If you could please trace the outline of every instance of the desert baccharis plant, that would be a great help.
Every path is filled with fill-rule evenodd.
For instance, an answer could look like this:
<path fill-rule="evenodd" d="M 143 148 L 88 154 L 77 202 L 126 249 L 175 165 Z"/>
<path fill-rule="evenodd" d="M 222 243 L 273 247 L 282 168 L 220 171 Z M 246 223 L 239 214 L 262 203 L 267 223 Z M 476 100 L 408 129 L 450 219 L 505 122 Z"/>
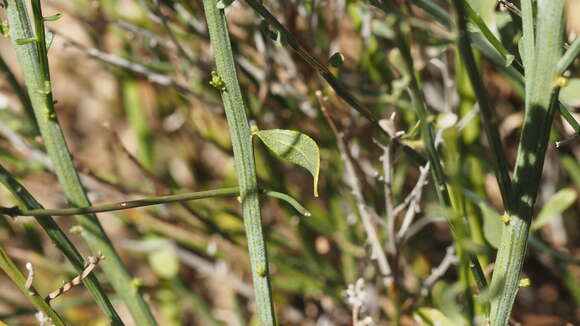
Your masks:
<path fill-rule="evenodd" d="M 562 321 L 573 322 L 574 303 L 580 304 L 580 287 L 574 275 L 579 260 L 562 249 L 574 249 L 579 176 L 577 140 L 580 129 L 573 108 L 578 106 L 577 60 L 580 41 L 567 38 L 566 0 L 438 1 L 411 0 L 261 2 L 256 0 L 157 1 L 109 0 L 91 4 L 29 1 L 32 17 L 28 17 L 26 0 L 7 0 L 1 32 L 12 45 L 0 49 L 0 67 L 7 86 L 6 109 L 0 110 L 0 181 L 11 196 L 3 200 L 0 266 L 32 304 L 21 316 L 12 294 L 0 295 L 0 303 L 13 310 L 0 318 L 10 323 L 35 318 L 35 323 L 141 325 L 402 325 L 413 323 L 424 325 L 507 325 L 510 320 L 527 320 L 531 311 L 553 312 Z M 56 202 L 32 186 L 39 177 L 49 178 L 68 204 Z M 542 278 L 555 272 L 561 300 L 551 306 L 542 298 L 552 284 Z M 531 258 L 541 257 L 540 271 L 526 271 L 526 250 Z M 72 269 L 53 263 L 64 255 Z M 45 275 L 58 275 L 62 282 L 50 282 Z M 82 304 L 90 307 L 92 319 L 82 312 Z M 545 305 L 540 309 L 530 306 L 531 300 Z M 72 229 L 68 215 L 76 216 Z"/>

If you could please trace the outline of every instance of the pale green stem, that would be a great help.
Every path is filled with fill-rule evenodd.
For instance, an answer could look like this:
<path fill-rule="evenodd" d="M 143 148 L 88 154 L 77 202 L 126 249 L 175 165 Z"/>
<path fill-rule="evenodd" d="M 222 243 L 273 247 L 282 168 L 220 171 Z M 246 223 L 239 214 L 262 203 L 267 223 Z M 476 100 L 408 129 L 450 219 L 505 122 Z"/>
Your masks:
<path fill-rule="evenodd" d="M 203 3 L 216 65 L 217 77 L 223 81 L 224 85 L 218 90 L 221 92 L 231 137 L 245 227 L 252 272 L 257 312 L 263 325 L 268 326 L 276 325 L 276 321 L 271 289 L 266 245 L 262 228 L 256 175 L 250 127 L 247 118 L 244 104 L 236 73 L 236 69 L 229 37 L 224 10 L 217 8 L 218 0 L 204 0 Z"/>
<path fill-rule="evenodd" d="M 580 38 L 578 35 L 575 40 L 570 47 L 565 53 L 560 60 L 557 65 L 556 73 L 559 75 L 564 73 L 567 68 L 573 63 L 576 58 L 577 60 L 579 53 L 580 55 Z"/>
<path fill-rule="evenodd" d="M 25 81 L 42 137 L 48 153 L 54 165 L 56 175 L 62 185 L 67 199 L 72 206 L 82 207 L 91 206 L 86 193 L 81 183 L 56 116 L 52 93 L 46 46 L 44 40 L 44 21 L 39 0 L 33 0 L 32 4 L 36 31 L 36 38 L 32 33 L 30 23 L 23 0 L 7 0 L 7 6 L 8 18 L 11 36 L 24 76 Z M 83 231 L 81 233 L 94 254 L 100 252 L 107 257 L 101 264 L 106 276 L 116 291 L 126 304 L 137 325 L 151 326 L 156 324 L 152 314 L 139 292 L 138 288 L 133 285 L 132 278 L 126 269 L 95 215 L 89 215 L 78 215 L 76 218 Z"/>
<path fill-rule="evenodd" d="M 541 178 L 544 159 L 554 113 L 557 107 L 558 86 L 556 88 L 557 64 L 561 57 L 564 0 L 538 0 L 537 5 L 537 29 L 534 37 L 528 33 L 535 33 L 530 28 L 532 10 L 524 5 L 526 0 L 522 4 L 524 28 L 524 42 L 529 43 L 524 45 L 525 52 L 524 63 L 526 74 L 526 111 L 513 181 L 514 196 L 513 211 L 508 224 L 504 229 L 492 279 L 491 291 L 498 291 L 498 295 L 491 300 L 491 321 L 493 326 L 502 326 L 507 325 L 519 285 L 520 274 L 523 264 L 534 206 Z"/>

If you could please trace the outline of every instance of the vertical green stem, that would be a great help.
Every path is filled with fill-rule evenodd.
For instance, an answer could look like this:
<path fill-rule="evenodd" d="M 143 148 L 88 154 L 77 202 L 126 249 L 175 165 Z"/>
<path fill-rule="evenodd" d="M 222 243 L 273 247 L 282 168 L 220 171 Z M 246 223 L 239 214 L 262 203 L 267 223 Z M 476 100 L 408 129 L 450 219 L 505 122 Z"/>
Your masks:
<path fill-rule="evenodd" d="M 34 110 L 35 115 L 48 153 L 54 165 L 56 174 L 63 187 L 67 199 L 72 206 L 81 207 L 91 206 L 86 193 L 81 183 L 56 116 L 51 87 L 46 45 L 44 41 L 44 19 L 41 11 L 40 0 L 32 0 L 32 6 L 34 17 L 36 38 L 33 36 L 25 5 L 23 0 L 7 0 L 7 6 L 8 18 L 11 36 L 24 76 L 25 81 Z M 98 220 L 95 214 L 76 215 L 76 219 L 82 230 L 82 235 L 94 254 L 100 252 L 107 258 L 100 264 L 106 276 L 116 291 L 126 304 L 137 325 L 157 325 L 148 307 L 136 287 L 132 285 L 132 278 L 123 265 L 121 260 Z"/>
<path fill-rule="evenodd" d="M 492 107 L 488 99 L 487 93 L 482 79 L 477 67 L 476 61 L 471 46 L 470 39 L 467 27 L 467 13 L 466 15 L 464 0 L 453 0 L 457 15 L 457 24 L 459 31 L 458 47 L 470 80 L 475 92 L 476 97 L 479 105 L 483 126 L 486 132 L 487 138 L 493 153 L 495 173 L 500 189 L 504 205 L 507 211 L 511 211 L 510 205 L 511 185 L 511 180 L 509 174 L 509 166 L 503 150 L 498 128 L 498 123 Z"/>
<path fill-rule="evenodd" d="M 272 299 L 266 247 L 261 222 L 257 183 L 252 145 L 251 131 L 247 119 L 244 104 L 236 73 L 235 64 L 228 32 L 224 9 L 217 9 L 217 0 L 204 0 L 203 3 L 210 36 L 211 43 L 213 48 L 218 76 L 223 80 L 226 86 L 220 89 L 230 130 L 241 201 L 250 257 L 257 310 L 262 324 L 268 326 L 276 324 L 275 314 Z"/>
<path fill-rule="evenodd" d="M 497 297 L 493 298 L 491 311 L 492 325 L 497 326 L 507 325 L 519 285 L 519 279 L 524 259 L 535 200 L 540 183 L 545 154 L 549 137 L 549 132 L 557 105 L 558 90 L 556 86 L 557 72 L 557 63 L 561 56 L 562 47 L 563 15 L 564 0 L 538 0 L 536 33 L 532 30 L 533 26 L 526 27 L 533 18 L 531 9 L 523 8 L 524 33 L 528 33 L 524 42 L 525 53 L 524 62 L 526 77 L 526 110 L 514 176 L 514 196 L 513 211 L 510 222 L 504 229 L 492 279 L 492 288 L 499 290 Z"/>

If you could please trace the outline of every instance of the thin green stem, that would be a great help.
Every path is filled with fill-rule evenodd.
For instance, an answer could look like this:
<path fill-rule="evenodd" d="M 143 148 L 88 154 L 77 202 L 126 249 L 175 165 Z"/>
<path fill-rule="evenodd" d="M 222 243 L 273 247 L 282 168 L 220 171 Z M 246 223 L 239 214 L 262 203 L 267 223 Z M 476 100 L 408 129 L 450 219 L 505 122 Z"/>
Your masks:
<path fill-rule="evenodd" d="M 580 259 L 574 257 L 570 254 L 553 248 L 548 244 L 544 242 L 545 241 L 540 238 L 531 234 L 528 240 L 530 245 L 536 250 L 541 253 L 554 258 L 554 259 L 566 264 L 572 264 L 580 266 Z"/>
<path fill-rule="evenodd" d="M 558 105 L 557 64 L 560 59 L 562 48 L 563 14 L 564 0 L 540 0 L 538 2 L 537 29 L 532 53 L 526 51 L 524 63 L 526 72 L 526 111 L 514 176 L 514 196 L 513 211 L 508 224 L 504 229 L 492 279 L 492 289 L 498 290 L 498 295 L 492 299 L 491 306 L 492 326 L 503 326 L 507 324 L 518 289 L 520 273 L 523 265 L 535 201 L 540 183 L 545 155 L 554 113 Z M 534 13 L 522 4 L 524 28 L 533 17 L 528 17 Z M 532 38 L 529 34 L 526 42 L 533 42 Z"/>
<path fill-rule="evenodd" d="M 478 27 L 485 38 L 502 56 L 507 61 L 509 56 L 513 57 L 514 64 L 518 72 L 523 72 L 523 65 L 516 59 L 510 53 L 503 45 L 499 39 L 493 34 L 479 14 L 474 10 L 473 10 L 468 1 L 463 1 L 464 7 L 460 15 L 456 8 L 458 14 L 458 26 L 460 31 L 460 37 L 459 42 L 462 43 L 461 39 L 464 38 L 470 47 L 471 42 L 467 28 L 467 17 Z M 464 19 L 462 23 L 459 19 Z M 453 5 L 457 8 L 457 4 Z"/>
<path fill-rule="evenodd" d="M 35 209 L 21 209 L 17 207 L 0 207 L 0 214 L 4 214 L 10 216 L 32 216 L 39 217 L 62 216 L 106 212 L 123 210 L 161 204 L 220 197 L 236 196 L 240 195 L 237 186 L 228 188 L 181 194 L 161 196 L 107 204 L 78 208 L 46 209 L 41 208 Z M 310 212 L 303 207 L 298 201 L 286 194 L 274 191 L 260 189 L 260 193 L 272 197 L 285 201 L 298 211 L 301 215 L 310 216 Z M 0 169 L 0 175 L 4 173 Z"/>
<path fill-rule="evenodd" d="M 224 10 L 217 7 L 219 1 L 213 0 L 204 0 L 203 4 L 216 64 L 217 76 L 213 76 L 221 87 L 217 87 L 221 93 L 231 137 L 242 208 L 252 272 L 257 312 L 262 324 L 266 326 L 276 325 L 276 320 L 272 295 L 266 245 L 262 228 L 256 175 L 251 133 L 239 84 L 225 16 Z"/>
<path fill-rule="evenodd" d="M 84 270 L 85 264 L 84 260 L 73 244 L 68 238 L 65 233 L 51 217 L 45 215 L 44 217 L 35 219 L 45 231 L 50 238 L 69 261 L 79 274 Z M 42 205 L 27 191 L 25 187 L 21 184 L 0 164 L 0 181 L 19 203 L 24 210 L 43 210 Z M 83 283 L 93 297 L 95 301 L 109 320 L 112 325 L 119 326 L 124 324 L 113 307 L 94 274 L 89 274 L 89 276 L 83 279 Z"/>
<path fill-rule="evenodd" d="M 579 55 L 580 53 L 580 37 L 577 37 L 570 47 L 565 53 L 562 57 L 557 63 L 556 74 L 560 75 L 563 74 Z"/>
<path fill-rule="evenodd" d="M 34 23 L 36 30 L 36 38 L 32 33 L 30 23 L 23 0 L 7 0 L 8 19 L 13 42 L 24 76 L 25 81 L 34 110 L 35 116 L 48 153 L 54 165 L 56 175 L 62 185 L 67 199 L 72 206 L 83 207 L 91 206 L 75 168 L 74 164 L 56 115 L 52 93 L 46 46 L 44 39 L 44 21 L 39 0 L 32 0 L 32 7 L 34 14 Z M 100 252 L 108 258 L 100 264 L 106 276 L 116 291 L 126 304 L 136 323 L 140 325 L 157 325 L 152 314 L 136 287 L 132 285 L 132 278 L 126 269 L 108 237 L 95 215 L 77 215 L 76 219 L 83 231 L 81 233 L 93 253 Z"/>
<path fill-rule="evenodd" d="M 36 309 L 42 313 L 51 320 L 51 325 L 60 326 L 64 326 L 66 325 L 62 318 L 52 308 L 38 293 L 32 286 L 27 287 L 27 280 L 17 267 L 16 265 L 8 255 L 4 249 L 0 245 L 0 269 L 4 270 L 9 277 L 25 296 L 29 299 Z"/>
<path fill-rule="evenodd" d="M 577 135 L 580 135 L 580 124 L 570 113 L 563 104 L 559 103 L 558 108 L 560 114 L 570 125 L 573 129 Z"/>
<path fill-rule="evenodd" d="M 493 153 L 495 173 L 500 190 L 504 205 L 507 211 L 511 211 L 511 179 L 509 175 L 509 166 L 504 152 L 499 133 L 497 118 L 489 101 L 484 83 L 478 68 L 473 52 L 467 27 L 467 18 L 465 13 L 467 8 L 473 11 L 470 7 L 466 7 L 464 0 L 453 0 L 453 4 L 456 10 L 457 16 L 457 24 L 459 31 L 458 44 L 459 50 L 472 85 L 478 102 L 483 126 Z"/>

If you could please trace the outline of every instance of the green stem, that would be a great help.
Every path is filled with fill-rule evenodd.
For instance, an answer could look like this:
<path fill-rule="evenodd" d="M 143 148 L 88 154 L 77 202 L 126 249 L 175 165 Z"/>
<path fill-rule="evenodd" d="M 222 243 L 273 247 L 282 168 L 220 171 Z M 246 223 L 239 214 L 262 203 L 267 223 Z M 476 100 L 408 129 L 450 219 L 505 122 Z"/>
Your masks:
<path fill-rule="evenodd" d="M 577 135 L 580 135 L 580 124 L 570 113 L 563 104 L 559 103 L 558 108 L 560 114 L 571 126 Z"/>
<path fill-rule="evenodd" d="M 41 10 L 40 0 L 32 0 L 32 6 L 36 31 L 36 38 L 33 37 L 25 5 L 23 0 L 7 0 L 8 19 L 13 42 L 24 76 L 30 99 L 33 105 L 35 115 L 48 153 L 54 165 L 56 174 L 63 187 L 67 199 L 72 206 L 82 207 L 91 206 L 86 193 L 81 183 L 56 116 L 51 87 L 46 45 L 44 41 L 44 21 Z M 76 216 L 76 220 L 83 230 L 82 235 L 93 253 L 101 252 L 108 258 L 102 262 L 101 266 L 113 287 L 126 304 L 136 323 L 140 325 L 157 325 L 152 314 L 136 287 L 132 285 L 132 278 L 123 265 L 121 260 L 98 220 L 94 214 Z"/>
<path fill-rule="evenodd" d="M 17 207 L 0 207 L 0 214 L 4 214 L 10 216 L 33 216 L 38 217 L 61 216 L 96 213 L 115 211 L 143 207 L 160 204 L 164 204 L 194 200 L 219 197 L 235 196 L 239 195 L 239 191 L 237 187 L 228 188 L 181 194 L 161 196 L 114 203 L 77 208 L 49 209 L 37 208 L 39 209 L 26 209 L 22 210 Z M 308 211 L 293 198 L 285 194 L 274 191 L 260 189 L 260 193 L 269 196 L 280 199 L 287 202 L 301 214 L 305 216 L 310 216 L 310 212 Z M 0 174 L 4 173 L 0 169 Z"/>
<path fill-rule="evenodd" d="M 25 112 L 35 129 L 35 134 L 39 133 L 37 124 L 35 119 L 32 105 L 27 93 L 22 87 L 2 57 L 0 55 L 0 71 L 4 74 L 7 81 L 10 85 L 18 97 L 23 107 Z"/>
<path fill-rule="evenodd" d="M 580 53 L 580 37 L 577 37 L 570 47 L 565 53 L 559 61 L 558 61 L 556 70 L 556 74 L 560 75 L 563 74 L 574 61 L 578 56 Z"/>
<path fill-rule="evenodd" d="M 506 62 L 511 54 L 503 45 L 499 39 L 493 34 L 479 14 L 470 6 L 469 2 L 463 0 L 463 8 L 461 8 L 461 15 L 459 13 L 456 1 L 454 0 L 454 5 L 459 18 L 457 18 L 458 26 L 460 33 L 459 38 L 460 48 L 461 46 L 461 42 L 467 42 L 467 45 L 471 46 L 467 24 L 467 17 L 478 27 L 485 38 L 502 56 Z M 518 60 L 514 58 L 512 63 L 518 72 L 523 72 L 523 66 Z M 461 18 L 463 22 L 459 20 Z"/>
<path fill-rule="evenodd" d="M 204 0 L 203 3 L 211 41 L 215 58 L 217 73 L 225 85 L 220 90 L 230 131 L 240 194 L 243 215 L 251 264 L 257 312 L 263 325 L 268 326 L 275 325 L 276 321 L 271 288 L 268 261 L 264 236 L 261 223 L 258 190 L 250 127 L 247 119 L 241 91 L 237 78 L 236 71 L 224 10 L 217 8 L 218 0 Z"/>
<path fill-rule="evenodd" d="M 483 126 L 486 132 L 488 141 L 494 154 L 494 163 L 495 173 L 499 186 L 504 205 L 507 211 L 510 212 L 511 179 L 509 175 L 509 166 L 503 148 L 497 126 L 499 125 L 488 98 L 485 86 L 477 67 L 476 61 L 471 46 L 470 39 L 467 27 L 466 4 L 463 0 L 453 0 L 457 15 L 457 24 L 459 32 L 458 44 L 461 56 L 473 87 L 479 106 Z M 472 9 L 468 7 L 472 12 Z"/>
<path fill-rule="evenodd" d="M 36 220 L 45 231 L 50 238 L 69 261 L 79 274 L 84 270 L 85 264 L 84 260 L 73 244 L 68 238 L 65 233 L 51 217 L 46 215 L 42 218 L 36 218 Z M 42 206 L 4 167 L 0 165 L 0 181 L 10 192 L 24 209 L 33 210 L 43 210 Z M 119 326 L 123 325 L 123 323 L 110 302 L 94 274 L 89 274 L 89 276 L 83 279 L 83 283 L 93 297 L 95 301 L 109 320 L 112 325 Z"/>
<path fill-rule="evenodd" d="M 562 49 L 563 12 L 564 0 L 539 0 L 538 4 L 537 27 L 533 49 L 534 53 L 526 52 L 524 63 L 526 74 L 526 110 L 514 176 L 514 195 L 513 212 L 508 225 L 504 229 L 492 279 L 492 289 L 497 289 L 499 294 L 491 301 L 491 321 L 493 326 L 505 326 L 508 322 L 518 288 L 520 274 L 523 264 L 534 205 L 540 183 L 545 155 L 554 113 L 558 104 L 557 100 L 559 89 L 556 85 L 557 65 Z M 524 28 L 533 12 L 522 5 Z M 526 42 L 534 42 L 530 35 Z"/>
<path fill-rule="evenodd" d="M 26 285 L 26 279 L 2 247 L 0 247 L 0 268 L 5 271 L 14 284 L 16 284 L 22 293 L 29 299 L 36 309 L 51 319 L 51 325 L 60 326 L 65 326 L 66 324 L 62 319 L 33 287 L 27 288 Z"/>

